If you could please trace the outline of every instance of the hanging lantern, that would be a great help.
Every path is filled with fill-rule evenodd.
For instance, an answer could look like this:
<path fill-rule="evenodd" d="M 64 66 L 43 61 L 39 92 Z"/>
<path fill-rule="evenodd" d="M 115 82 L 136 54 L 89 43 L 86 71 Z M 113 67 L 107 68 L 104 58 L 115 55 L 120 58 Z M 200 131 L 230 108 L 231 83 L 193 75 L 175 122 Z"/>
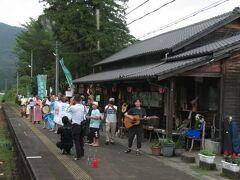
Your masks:
<path fill-rule="evenodd" d="M 128 86 L 127 88 L 127 92 L 131 93 L 133 89 L 132 86 Z"/>
<path fill-rule="evenodd" d="M 113 93 L 117 92 L 117 87 L 112 87 L 112 92 L 115 92 Z"/>
<path fill-rule="evenodd" d="M 160 87 L 159 88 L 159 93 L 163 94 L 164 93 L 166 92 L 166 88 Z"/>

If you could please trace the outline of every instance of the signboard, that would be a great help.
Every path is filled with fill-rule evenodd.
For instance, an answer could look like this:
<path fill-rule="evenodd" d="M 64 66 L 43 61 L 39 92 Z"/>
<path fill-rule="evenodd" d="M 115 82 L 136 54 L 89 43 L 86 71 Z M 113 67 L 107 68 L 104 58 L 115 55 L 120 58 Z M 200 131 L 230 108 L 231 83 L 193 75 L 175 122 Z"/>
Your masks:
<path fill-rule="evenodd" d="M 100 95 L 96 95 L 96 101 L 99 102 L 100 102 Z"/>
<path fill-rule="evenodd" d="M 46 89 L 47 79 L 47 75 L 37 75 L 37 79 L 38 91 L 38 96 L 42 98 L 46 97 L 47 96 Z"/>
<path fill-rule="evenodd" d="M 65 91 L 66 98 L 67 97 L 72 97 L 73 95 L 73 91 L 71 90 L 69 91 Z"/>

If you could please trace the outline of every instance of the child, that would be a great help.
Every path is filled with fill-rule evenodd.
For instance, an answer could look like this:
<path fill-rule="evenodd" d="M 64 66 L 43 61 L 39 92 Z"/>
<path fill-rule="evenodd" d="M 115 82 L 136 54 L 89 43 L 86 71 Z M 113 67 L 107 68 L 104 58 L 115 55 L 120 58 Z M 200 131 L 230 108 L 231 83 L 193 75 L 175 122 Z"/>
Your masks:
<path fill-rule="evenodd" d="M 25 105 L 21 105 L 21 117 L 25 116 L 27 118 L 26 110 L 26 106 Z"/>
<path fill-rule="evenodd" d="M 29 102 L 27 102 L 26 111 L 26 115 L 27 119 L 31 118 L 29 117 L 30 113 L 30 107 Z"/>
<path fill-rule="evenodd" d="M 92 105 L 92 109 L 93 107 L 91 114 L 90 118 L 89 116 L 88 118 L 92 119 L 90 121 L 90 126 L 89 124 L 90 130 L 90 134 L 93 139 L 93 143 L 89 144 L 92 146 L 97 147 L 99 146 L 99 138 L 100 136 L 99 131 L 101 116 L 100 111 L 96 108 L 98 108 L 98 102 L 93 102 Z"/>
<path fill-rule="evenodd" d="M 66 154 L 70 155 L 71 148 L 73 147 L 73 141 L 71 125 L 69 122 L 69 120 L 67 116 L 64 116 L 62 119 L 63 126 L 58 128 L 57 134 L 60 134 L 61 136 L 61 141 L 56 143 L 56 146 L 60 149 L 61 149 L 63 154 Z"/>
<path fill-rule="evenodd" d="M 35 104 L 32 97 L 31 99 L 30 97 L 29 103 L 30 109 L 29 116 L 30 122 L 33 122 L 33 117 L 34 113 L 33 115 L 34 110 L 34 106 Z"/>

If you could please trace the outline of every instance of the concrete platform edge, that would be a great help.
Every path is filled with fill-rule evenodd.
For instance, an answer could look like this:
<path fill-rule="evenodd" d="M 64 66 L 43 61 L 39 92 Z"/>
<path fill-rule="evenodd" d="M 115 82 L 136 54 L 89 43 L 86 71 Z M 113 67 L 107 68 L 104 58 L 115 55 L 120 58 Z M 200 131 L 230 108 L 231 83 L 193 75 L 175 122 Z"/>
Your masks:
<path fill-rule="evenodd" d="M 20 163 L 24 165 L 23 166 L 22 165 L 19 173 L 20 177 L 21 178 L 33 180 L 36 180 L 36 176 L 35 176 L 30 164 L 28 160 L 25 158 L 26 156 L 17 137 L 11 123 L 9 119 L 9 117 L 5 110 L 7 108 L 11 109 L 11 108 L 4 105 L 3 108 L 3 112 L 5 117 L 7 121 L 8 127 L 10 131 L 10 136 L 12 137 L 14 144 L 15 149 L 18 155 L 17 159 L 18 158 L 21 158 L 17 160 L 22 162 Z"/>

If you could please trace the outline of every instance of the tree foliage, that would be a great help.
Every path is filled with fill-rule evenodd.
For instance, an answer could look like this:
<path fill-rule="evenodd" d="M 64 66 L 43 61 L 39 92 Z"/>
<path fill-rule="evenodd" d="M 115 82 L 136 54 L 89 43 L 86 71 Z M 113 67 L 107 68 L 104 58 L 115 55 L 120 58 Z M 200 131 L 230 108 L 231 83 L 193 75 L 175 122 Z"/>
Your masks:
<path fill-rule="evenodd" d="M 49 86 L 54 86 L 54 75 L 53 70 L 55 66 L 55 58 L 53 54 L 54 50 L 54 41 L 52 33 L 45 30 L 39 21 L 32 20 L 31 22 L 25 25 L 25 31 L 21 32 L 17 37 L 16 42 L 16 46 L 15 51 L 17 55 L 19 60 L 17 64 L 17 70 L 20 76 L 20 80 L 22 76 L 28 76 L 29 80 L 28 83 L 32 82 L 30 78 L 31 72 L 31 66 L 30 68 L 31 60 L 31 51 L 33 54 L 33 77 L 32 84 L 35 94 L 36 92 L 36 74 L 47 74 L 48 78 Z M 19 86 L 21 90 L 21 88 L 26 88 L 26 85 L 20 81 Z"/>
<path fill-rule="evenodd" d="M 126 25 L 125 14 L 126 7 L 125 5 L 125 1 L 103 0 L 43 0 L 47 3 L 47 7 L 44 11 L 44 15 L 41 17 L 44 25 L 50 27 L 54 33 L 56 39 L 60 41 L 62 45 L 60 48 L 61 56 L 67 61 L 66 64 L 71 66 L 71 70 L 75 72 L 75 78 L 82 76 L 92 71 L 91 65 L 96 62 L 112 54 L 136 40 L 131 34 L 130 36 L 129 30 Z M 96 9 L 99 9 L 100 13 L 100 31 L 97 30 L 96 19 Z M 97 52 L 97 42 L 99 39 L 101 50 Z"/>
<path fill-rule="evenodd" d="M 43 0 L 46 4 L 43 15 L 39 16 L 37 21 L 32 20 L 32 21 L 24 26 L 26 30 L 17 37 L 17 41 L 16 52 L 19 60 L 18 65 L 18 70 L 21 75 L 30 75 L 30 67 L 29 69 L 31 49 L 33 50 L 34 58 L 34 64 L 33 71 L 35 76 L 43 73 L 48 75 L 48 87 L 50 86 L 54 87 L 55 79 L 55 58 L 52 54 L 55 50 L 55 41 L 59 41 L 59 47 L 60 57 L 64 59 L 66 65 L 70 70 L 74 79 L 92 72 L 92 64 L 93 64 L 112 54 L 131 43 L 135 41 L 135 38 L 130 34 L 126 24 L 125 15 L 126 6 L 124 0 L 47 0 Z M 63 73 L 60 69 L 60 90 L 64 90 L 67 86 Z M 100 29 L 97 31 L 96 20 L 96 9 L 100 9 Z M 97 42 L 99 39 L 101 49 L 97 51 Z"/>

